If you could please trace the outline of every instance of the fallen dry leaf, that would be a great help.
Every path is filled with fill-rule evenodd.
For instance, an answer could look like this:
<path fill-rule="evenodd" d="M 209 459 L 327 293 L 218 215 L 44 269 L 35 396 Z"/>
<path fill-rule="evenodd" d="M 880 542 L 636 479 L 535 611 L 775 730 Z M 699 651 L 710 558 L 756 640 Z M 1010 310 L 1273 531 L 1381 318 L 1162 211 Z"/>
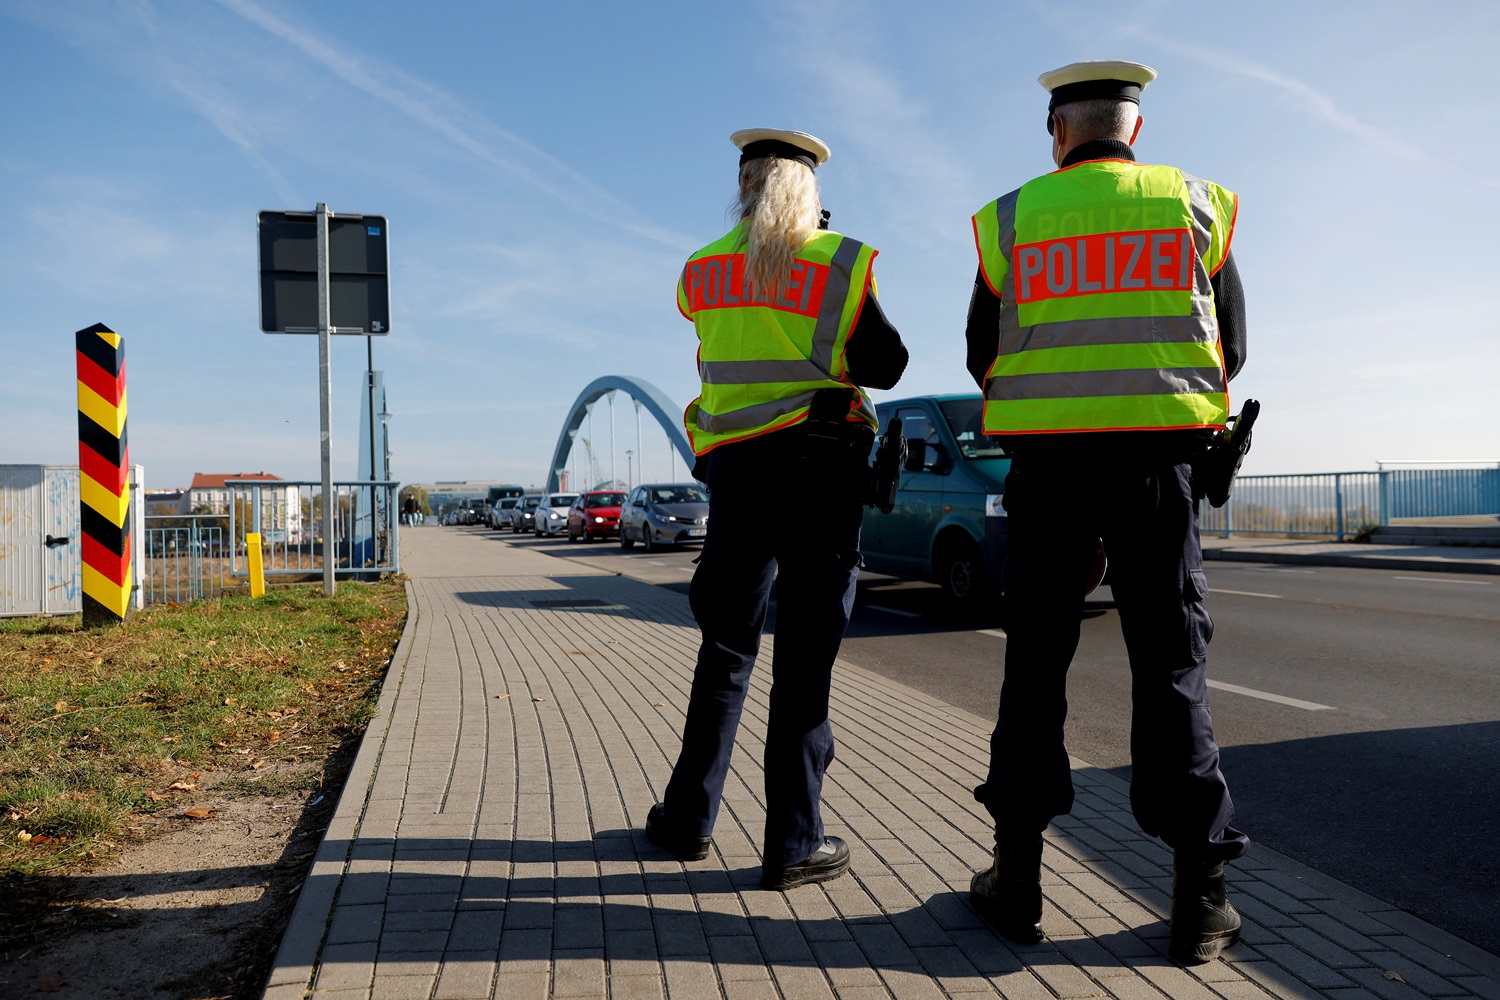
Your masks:
<path fill-rule="evenodd" d="M 300 713 L 300 709 L 295 707 L 291 707 L 282 710 L 282 716 L 291 716 Z"/>
<path fill-rule="evenodd" d="M 224 703 L 227 706 L 233 706 L 239 703 L 237 699 L 230 697 L 229 698 L 225 698 Z"/>
<path fill-rule="evenodd" d="M 503 693 L 501 694 L 496 694 L 495 697 L 497 699 L 507 699 L 510 697 L 509 693 Z"/>
<path fill-rule="evenodd" d="M 279 711 L 272 710 L 265 713 L 269 718 L 278 719 L 282 717 L 283 713 Z"/>
<path fill-rule="evenodd" d="M 17 831 L 15 838 L 23 842 L 27 842 L 33 839 L 33 835 L 24 829 L 22 829 Z"/>
<path fill-rule="evenodd" d="M 282 733 L 273 731 L 273 732 L 269 734 L 268 739 L 271 742 L 275 742 L 282 738 Z"/>
<path fill-rule="evenodd" d="M 169 785 L 169 789 L 185 791 L 193 791 L 197 789 L 196 783 L 185 781 L 174 781 Z"/>
<path fill-rule="evenodd" d="M 161 801 L 167 798 L 166 795 L 152 791 L 148 791 L 147 794 L 150 799 L 157 802 Z"/>
<path fill-rule="evenodd" d="M 42 834 L 33 836 L 30 842 L 34 844 L 40 844 L 56 842 L 60 842 L 61 838 L 55 838 L 49 835 Z"/>
<path fill-rule="evenodd" d="M 183 811 L 183 815 L 189 818 L 198 819 L 207 819 L 212 817 L 212 815 L 216 810 L 212 808 L 190 808 Z"/>
<path fill-rule="evenodd" d="M 1386 970 L 1383 974 L 1384 978 L 1388 980 L 1405 983 L 1405 981 L 1401 974 L 1393 970 Z"/>
<path fill-rule="evenodd" d="M 269 761 L 263 759 L 252 762 L 251 766 L 252 769 L 260 769 L 268 765 Z"/>
<path fill-rule="evenodd" d="M 60 700 L 55 703 L 54 708 L 56 712 L 60 713 L 66 710 L 67 704 L 65 700 Z"/>
<path fill-rule="evenodd" d="M 666 707 L 664 702 L 657 702 L 652 706 L 657 708 Z"/>

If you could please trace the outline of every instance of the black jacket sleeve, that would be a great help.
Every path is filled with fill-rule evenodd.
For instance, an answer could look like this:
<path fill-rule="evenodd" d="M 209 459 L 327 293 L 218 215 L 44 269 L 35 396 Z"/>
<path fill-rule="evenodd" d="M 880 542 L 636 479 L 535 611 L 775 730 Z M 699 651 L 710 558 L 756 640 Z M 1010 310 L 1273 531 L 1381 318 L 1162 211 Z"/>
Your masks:
<path fill-rule="evenodd" d="M 1247 338 L 1244 293 L 1232 252 L 1227 254 L 1221 268 L 1212 278 L 1221 348 L 1223 352 L 1227 377 L 1232 380 L 1242 368 L 1247 356 Z"/>
<path fill-rule="evenodd" d="M 847 376 L 854 384 L 869 388 L 890 389 L 898 382 L 909 360 L 909 354 L 896 330 L 886 318 L 872 287 L 866 293 L 856 324 L 848 339 L 845 354 Z"/>
<path fill-rule="evenodd" d="M 1211 281 L 1215 296 L 1216 314 L 1227 375 L 1231 380 L 1239 373 L 1247 357 L 1247 338 L 1244 293 L 1232 251 Z M 977 272 L 969 310 L 966 330 L 968 371 L 983 392 L 986 373 L 998 354 L 998 329 L 1001 301 L 988 286 L 981 271 Z"/>
<path fill-rule="evenodd" d="M 981 269 L 977 272 L 970 304 L 966 329 L 967 351 L 966 367 L 983 393 L 986 373 L 997 357 L 998 349 L 998 329 L 1001 300 L 988 286 Z"/>

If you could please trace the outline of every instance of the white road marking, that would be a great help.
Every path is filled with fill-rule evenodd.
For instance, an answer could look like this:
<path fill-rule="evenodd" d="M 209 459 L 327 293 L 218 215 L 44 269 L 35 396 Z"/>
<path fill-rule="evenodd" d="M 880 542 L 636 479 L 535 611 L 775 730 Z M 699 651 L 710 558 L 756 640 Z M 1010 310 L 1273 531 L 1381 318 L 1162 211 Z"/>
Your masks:
<path fill-rule="evenodd" d="M 919 613 L 882 606 L 871 605 L 867 607 L 871 610 L 880 611 L 904 617 L 915 618 L 923 617 Z"/>
<path fill-rule="evenodd" d="M 1282 595 L 1234 590 L 1211 586 L 1210 593 L 1217 593 L 1275 599 L 1280 599 Z"/>
<path fill-rule="evenodd" d="M 1394 576 L 1393 579 L 1407 581 L 1430 583 L 1452 583 L 1468 585 L 1488 586 L 1492 585 L 1492 581 L 1482 581 L 1459 579 L 1433 578 L 1424 578 L 1408 576 Z"/>
<path fill-rule="evenodd" d="M 1206 682 L 1208 687 L 1263 700 L 1311 711 L 1332 710 L 1334 707 L 1257 690 L 1210 679 Z"/>
<path fill-rule="evenodd" d="M 978 634 L 992 636 L 1003 639 L 1007 638 L 1007 634 L 1003 630 L 997 629 L 987 629 L 985 630 L 978 630 Z"/>
<path fill-rule="evenodd" d="M 1217 564 L 1212 568 L 1214 573 L 1232 573 L 1236 572 L 1249 573 L 1281 573 L 1311 575 L 1317 575 L 1318 571 L 1306 569 L 1290 568 L 1278 565 L 1263 565 L 1246 567 Z"/>

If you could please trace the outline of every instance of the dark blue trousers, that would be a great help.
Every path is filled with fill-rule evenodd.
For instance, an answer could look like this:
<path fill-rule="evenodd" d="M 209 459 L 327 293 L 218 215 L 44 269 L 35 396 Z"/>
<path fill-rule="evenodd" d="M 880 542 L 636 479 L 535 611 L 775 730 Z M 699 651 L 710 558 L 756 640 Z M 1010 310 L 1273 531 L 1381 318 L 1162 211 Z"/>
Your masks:
<path fill-rule="evenodd" d="M 717 448 L 706 456 L 706 483 L 711 494 L 708 532 L 689 595 L 702 635 L 680 754 L 663 800 L 673 826 L 691 835 L 712 834 L 773 585 L 778 601 L 764 763 L 765 819 L 763 863 L 783 867 L 804 861 L 824 840 L 819 798 L 825 772 L 834 757 L 834 739 L 828 716 L 831 671 L 852 609 L 859 558 L 858 549 L 862 510 L 857 475 L 866 455 L 854 452 L 818 469 L 802 459 L 802 432 L 796 428 Z"/>
<path fill-rule="evenodd" d="M 974 793 L 992 814 L 1000 831 L 1042 831 L 1053 817 L 1070 812 L 1074 794 L 1064 736 L 1067 672 L 1079 642 L 1084 583 L 1098 539 L 1103 539 L 1132 674 L 1131 736 L 1133 812 L 1142 830 L 1196 860 L 1228 860 L 1244 854 L 1249 839 L 1230 825 L 1233 809 L 1212 729 L 1206 683 L 1206 653 L 1214 626 L 1202 602 L 1207 593 L 1189 465 L 1166 462 L 1136 467 L 1123 457 L 1113 462 L 1052 461 L 1018 455 L 1006 480 L 1004 504 L 1009 517 L 1005 588 L 1007 644 L 1004 679 L 987 780 Z"/>

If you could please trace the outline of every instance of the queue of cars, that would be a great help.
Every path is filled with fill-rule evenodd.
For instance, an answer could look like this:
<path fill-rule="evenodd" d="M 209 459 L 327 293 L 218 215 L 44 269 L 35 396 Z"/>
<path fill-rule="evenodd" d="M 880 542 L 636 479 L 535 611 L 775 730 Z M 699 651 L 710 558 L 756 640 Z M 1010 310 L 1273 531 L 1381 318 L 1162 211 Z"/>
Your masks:
<path fill-rule="evenodd" d="M 882 434 L 899 416 L 908 454 L 898 480 L 895 508 L 889 513 L 866 512 L 860 547 L 866 567 L 878 573 L 937 582 L 957 608 L 974 609 L 992 604 L 1002 586 L 1008 523 L 1002 496 L 1011 461 L 998 439 L 983 434 L 983 398 L 977 394 L 920 396 L 879 402 L 876 409 Z M 626 550 L 639 543 L 648 551 L 702 541 L 707 533 L 708 495 L 701 483 L 640 484 L 625 492 L 606 490 L 518 497 L 512 509 L 496 508 L 494 526 L 518 532 L 532 530 L 545 537 L 566 536 L 570 541 L 614 537 Z M 1088 594 L 1105 576 L 1108 564 L 1101 546 L 1081 589 Z"/>
<path fill-rule="evenodd" d="M 569 542 L 616 538 L 625 549 L 641 542 L 649 550 L 702 541 L 706 533 L 708 507 L 706 491 L 698 483 L 660 483 L 639 485 L 628 491 L 612 489 L 496 497 L 493 501 L 467 501 L 439 519 L 440 524 L 486 524 L 493 530 L 508 530 L 517 534 L 529 532 L 541 537 L 565 537 Z"/>

